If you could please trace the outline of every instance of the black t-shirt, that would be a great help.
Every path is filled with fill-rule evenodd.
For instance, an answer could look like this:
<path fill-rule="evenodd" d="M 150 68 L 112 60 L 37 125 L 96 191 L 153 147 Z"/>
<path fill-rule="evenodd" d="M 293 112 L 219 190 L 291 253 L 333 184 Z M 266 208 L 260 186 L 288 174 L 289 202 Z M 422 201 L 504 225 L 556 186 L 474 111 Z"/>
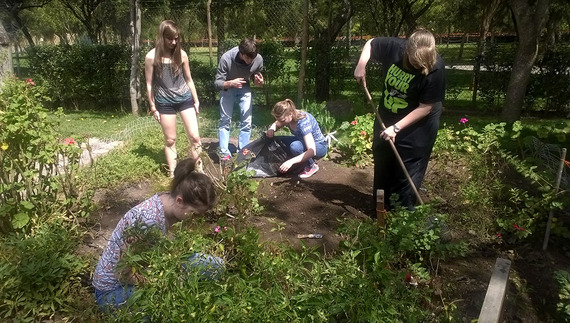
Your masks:
<path fill-rule="evenodd" d="M 408 71 L 403 68 L 403 57 L 406 40 L 392 37 L 381 37 L 373 39 L 371 43 L 371 58 L 382 63 L 382 71 L 385 80 L 383 96 L 383 101 L 380 105 L 379 112 L 387 125 L 393 124 L 418 107 L 420 103 L 429 104 L 441 102 L 444 100 L 445 92 L 445 65 L 443 60 L 438 54 L 436 64 L 432 70 L 428 75 L 422 75 L 419 70 Z"/>

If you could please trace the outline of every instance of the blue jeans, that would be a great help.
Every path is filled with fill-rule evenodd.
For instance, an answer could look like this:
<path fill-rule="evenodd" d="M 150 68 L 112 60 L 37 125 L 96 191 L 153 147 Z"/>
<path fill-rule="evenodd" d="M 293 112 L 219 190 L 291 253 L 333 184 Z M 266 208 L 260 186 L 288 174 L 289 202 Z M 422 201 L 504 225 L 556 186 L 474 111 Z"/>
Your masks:
<path fill-rule="evenodd" d="M 182 265 L 185 270 L 189 272 L 196 270 L 202 278 L 212 280 L 218 280 L 220 276 L 224 271 L 224 262 L 222 258 L 204 254 L 198 253 L 194 253 L 189 257 L 187 262 Z"/>
<path fill-rule="evenodd" d="M 276 136 L 275 139 L 281 140 L 289 149 L 292 156 L 297 156 L 305 152 L 307 149 L 304 141 L 299 140 L 294 136 Z M 307 160 L 307 166 L 311 167 L 315 163 L 314 159 L 319 159 L 323 157 L 327 154 L 327 145 L 326 141 L 321 143 L 315 142 L 316 151 L 314 157 Z"/>
<path fill-rule="evenodd" d="M 112 312 L 117 309 L 121 306 L 125 304 L 128 299 L 133 293 L 135 289 L 133 285 L 123 285 L 125 286 L 120 286 L 113 290 L 109 291 L 102 291 L 95 289 L 95 296 L 96 302 L 98 306 L 102 312 Z"/>
<path fill-rule="evenodd" d="M 224 262 L 222 258 L 198 253 L 194 253 L 189 257 L 187 262 L 182 264 L 182 266 L 187 272 L 193 269 L 200 270 L 199 274 L 206 279 L 217 280 L 224 271 Z M 95 298 L 98 306 L 102 312 L 112 312 L 125 304 L 128 299 L 135 292 L 135 286 L 131 285 L 122 285 L 111 291 L 102 291 L 95 289 Z"/>
<path fill-rule="evenodd" d="M 240 130 L 238 138 L 238 149 L 241 150 L 249 143 L 251 134 L 252 120 L 251 90 L 249 86 L 245 86 L 241 88 L 230 88 L 226 90 L 220 91 L 220 113 L 221 117 L 219 127 L 219 143 L 220 153 L 224 155 L 229 155 L 230 153 L 228 148 L 230 135 L 230 128 L 234 105 L 236 99 L 240 109 L 240 115 L 241 119 Z"/>

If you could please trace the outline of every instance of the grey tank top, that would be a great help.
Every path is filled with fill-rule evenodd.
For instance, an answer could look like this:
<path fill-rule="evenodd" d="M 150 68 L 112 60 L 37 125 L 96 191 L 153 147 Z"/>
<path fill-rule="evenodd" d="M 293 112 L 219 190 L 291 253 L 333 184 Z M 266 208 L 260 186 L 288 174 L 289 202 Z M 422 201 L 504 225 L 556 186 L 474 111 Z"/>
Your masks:
<path fill-rule="evenodd" d="M 161 78 L 154 77 L 154 94 L 155 102 L 159 104 L 174 104 L 186 101 L 192 99 L 192 95 L 181 70 L 176 77 L 174 74 L 170 63 L 163 63 L 162 65 Z"/>

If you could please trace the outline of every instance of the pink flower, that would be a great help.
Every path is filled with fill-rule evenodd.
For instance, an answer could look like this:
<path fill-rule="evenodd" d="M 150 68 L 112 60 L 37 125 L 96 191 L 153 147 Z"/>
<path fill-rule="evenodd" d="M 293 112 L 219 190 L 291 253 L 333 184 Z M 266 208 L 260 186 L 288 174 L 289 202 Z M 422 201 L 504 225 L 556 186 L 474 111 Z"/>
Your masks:
<path fill-rule="evenodd" d="M 222 161 L 227 161 L 231 158 L 230 157 L 229 155 L 224 155 L 226 156 L 222 157 Z"/>
<path fill-rule="evenodd" d="M 32 79 L 28 78 L 27 77 L 26 82 L 29 86 L 30 85 L 34 86 L 35 84 Z"/>
<path fill-rule="evenodd" d="M 246 148 L 242 150 L 244 151 L 242 152 L 244 156 L 248 154 L 249 152 L 250 151 Z"/>
<path fill-rule="evenodd" d="M 220 226 L 216 226 L 216 228 L 214 230 L 215 233 L 219 233 L 220 230 Z"/>
<path fill-rule="evenodd" d="M 227 227 L 225 225 L 223 229 L 225 231 L 227 231 Z"/>
<path fill-rule="evenodd" d="M 359 133 L 363 136 L 366 136 L 367 134 L 367 132 L 366 131 L 362 131 Z"/>
<path fill-rule="evenodd" d="M 466 118 L 462 118 L 459 120 L 461 121 L 459 122 L 464 124 L 468 122 L 468 119 Z"/>
<path fill-rule="evenodd" d="M 517 224 L 513 224 L 513 228 L 518 229 L 519 229 L 519 226 Z"/>
<path fill-rule="evenodd" d="M 64 141 L 64 145 L 71 145 L 75 144 L 75 140 L 73 138 L 69 137 L 67 138 L 65 138 Z"/>
<path fill-rule="evenodd" d="M 355 125 L 359 122 L 356 120 L 352 121 L 350 123 L 351 125 Z"/>
<path fill-rule="evenodd" d="M 502 237 L 501 233 L 499 233 L 495 236 L 497 236 L 497 238 L 502 238 Z"/>

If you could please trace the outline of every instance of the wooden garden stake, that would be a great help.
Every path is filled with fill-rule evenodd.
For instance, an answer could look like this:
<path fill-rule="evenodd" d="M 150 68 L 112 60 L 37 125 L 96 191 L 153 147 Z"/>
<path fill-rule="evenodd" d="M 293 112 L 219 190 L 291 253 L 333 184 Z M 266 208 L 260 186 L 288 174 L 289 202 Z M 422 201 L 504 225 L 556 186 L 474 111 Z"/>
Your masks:
<path fill-rule="evenodd" d="M 376 212 L 378 225 L 381 227 L 385 227 L 386 223 L 386 212 L 384 202 L 384 190 L 380 189 L 377 189 L 377 193 Z"/>
<path fill-rule="evenodd" d="M 560 185 L 562 174 L 564 167 L 567 149 L 566 148 L 562 148 L 560 165 L 558 170 L 556 182 L 555 187 L 555 194 L 558 193 Z M 551 224 L 553 216 L 553 212 L 552 208 L 549 213 L 545 235 L 542 248 L 544 252 L 547 249 L 550 232 L 551 228 Z"/>

